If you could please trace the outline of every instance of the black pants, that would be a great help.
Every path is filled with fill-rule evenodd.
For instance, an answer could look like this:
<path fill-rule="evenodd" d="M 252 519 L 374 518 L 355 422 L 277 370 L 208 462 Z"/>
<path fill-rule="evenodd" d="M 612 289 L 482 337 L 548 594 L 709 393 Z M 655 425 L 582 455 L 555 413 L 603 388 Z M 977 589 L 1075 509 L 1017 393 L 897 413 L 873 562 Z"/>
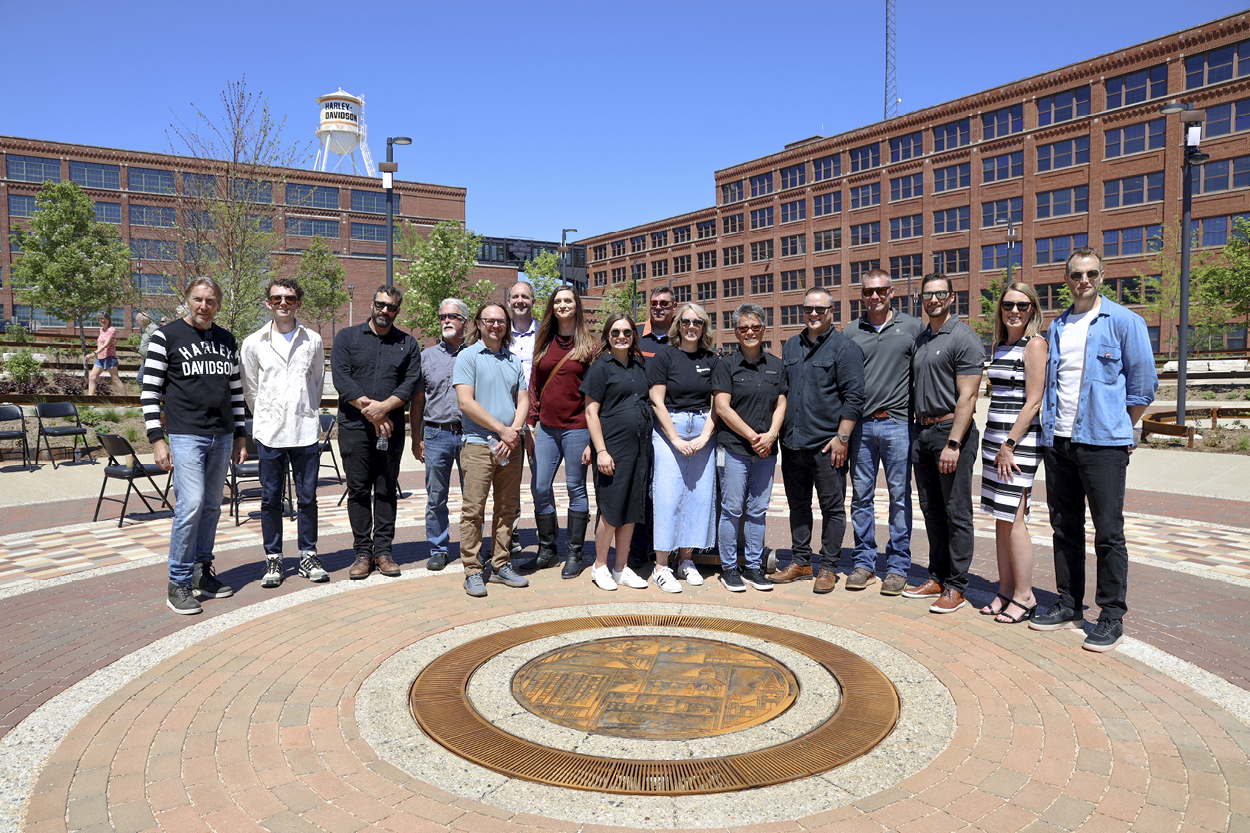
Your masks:
<path fill-rule="evenodd" d="M 378 556 L 391 554 L 394 537 L 400 465 L 405 443 L 405 433 L 398 420 L 390 437 L 388 451 L 376 450 L 377 435 L 373 427 L 353 427 L 339 424 L 338 439 L 348 492 L 347 507 L 357 556 Z"/>
<path fill-rule="evenodd" d="M 845 497 L 848 469 L 847 465 L 835 468 L 830 464 L 830 454 L 819 449 L 799 450 L 783 447 L 780 461 L 784 488 L 790 512 L 790 523 L 792 542 L 792 564 L 811 565 L 813 553 L 811 547 L 813 516 L 811 507 L 813 486 L 822 512 L 821 550 L 818 567 L 835 571 L 839 562 L 846 525 Z"/>
<path fill-rule="evenodd" d="M 1082 610 L 1084 600 L 1086 551 L 1085 506 L 1087 499 L 1095 530 L 1095 551 L 1097 562 L 1095 603 L 1101 608 L 1100 619 L 1121 620 L 1126 612 L 1128 562 L 1123 515 L 1129 448 L 1076 443 L 1067 438 L 1055 437 L 1054 446 L 1043 448 L 1048 502 L 1052 526 L 1057 590 L 1061 604 L 1078 612 Z"/>
<path fill-rule="evenodd" d="M 929 547 L 929 570 L 931 577 L 943 586 L 963 593 L 967 587 L 974 546 L 972 483 L 974 466 L 979 453 L 979 433 L 975 425 L 971 425 L 962 440 L 956 470 L 951 473 L 941 473 L 939 466 L 940 457 L 949 437 L 952 424 L 949 420 L 929 426 L 920 426 L 912 450 L 912 463 L 921 511 L 925 521 Z"/>

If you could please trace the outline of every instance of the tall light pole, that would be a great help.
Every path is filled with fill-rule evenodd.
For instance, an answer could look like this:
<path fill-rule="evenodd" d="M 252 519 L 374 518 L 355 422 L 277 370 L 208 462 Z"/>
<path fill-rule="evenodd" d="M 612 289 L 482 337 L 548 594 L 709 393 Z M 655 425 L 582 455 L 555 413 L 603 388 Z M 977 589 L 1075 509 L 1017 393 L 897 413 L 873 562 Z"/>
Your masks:
<path fill-rule="evenodd" d="M 378 169 L 383 174 L 383 185 L 386 191 L 387 220 L 386 227 L 386 286 L 393 286 L 393 232 L 394 228 L 393 217 L 393 178 L 398 169 L 398 165 L 393 160 L 393 145 L 409 145 L 412 141 L 410 137 L 387 137 L 387 145 L 386 162 L 379 165 Z"/>
<path fill-rule="evenodd" d="M 1182 204 L 1182 230 L 1180 276 L 1180 301 L 1178 343 L 1177 404 L 1176 425 L 1185 425 L 1186 410 L 1187 365 L 1189 340 L 1190 265 L 1192 237 L 1192 213 L 1193 167 L 1206 162 L 1210 157 L 1199 149 L 1202 124 L 1205 120 L 1205 110 L 1194 110 L 1192 104 L 1180 102 L 1172 102 L 1159 109 L 1164 115 L 1181 114 L 1183 125 L 1182 141 L 1183 159 Z"/>
<path fill-rule="evenodd" d="M 354 285 L 348 285 L 349 297 L 349 326 L 355 324 L 354 315 Z"/>
<path fill-rule="evenodd" d="M 560 258 L 560 274 L 562 286 L 568 283 L 566 276 L 566 267 L 569 249 L 567 245 L 567 233 L 572 232 L 577 234 L 578 229 L 562 229 L 561 236 L 561 244 L 559 248 Z"/>

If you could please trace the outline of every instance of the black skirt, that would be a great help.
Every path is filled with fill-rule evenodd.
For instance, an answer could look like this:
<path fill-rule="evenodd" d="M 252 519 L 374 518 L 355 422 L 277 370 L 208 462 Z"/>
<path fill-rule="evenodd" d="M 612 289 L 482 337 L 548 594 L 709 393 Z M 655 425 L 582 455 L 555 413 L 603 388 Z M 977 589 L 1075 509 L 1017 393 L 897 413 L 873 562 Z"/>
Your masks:
<path fill-rule="evenodd" d="M 615 462 L 614 475 L 602 475 L 595 466 L 594 480 L 598 509 L 606 523 L 615 528 L 634 523 L 644 522 L 646 501 L 649 489 L 652 466 L 652 414 L 649 404 L 644 407 L 623 407 L 617 414 L 600 415 L 600 421 L 606 449 Z"/>

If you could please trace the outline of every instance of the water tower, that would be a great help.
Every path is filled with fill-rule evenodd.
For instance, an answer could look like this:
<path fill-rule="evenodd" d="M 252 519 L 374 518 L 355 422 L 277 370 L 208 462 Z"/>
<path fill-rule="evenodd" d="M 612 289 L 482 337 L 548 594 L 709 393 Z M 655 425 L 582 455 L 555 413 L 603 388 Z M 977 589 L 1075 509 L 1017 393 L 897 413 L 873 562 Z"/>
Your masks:
<path fill-rule="evenodd" d="M 337 92 L 322 96 L 316 99 L 320 112 L 320 119 L 316 134 L 320 143 L 313 169 L 327 171 L 329 155 L 333 154 L 338 157 L 334 170 L 340 173 L 344 158 L 351 158 L 353 174 L 357 172 L 354 150 L 360 149 L 366 176 L 375 177 L 374 167 L 367 143 L 367 130 L 364 119 L 365 98 L 345 92 L 340 88 Z"/>

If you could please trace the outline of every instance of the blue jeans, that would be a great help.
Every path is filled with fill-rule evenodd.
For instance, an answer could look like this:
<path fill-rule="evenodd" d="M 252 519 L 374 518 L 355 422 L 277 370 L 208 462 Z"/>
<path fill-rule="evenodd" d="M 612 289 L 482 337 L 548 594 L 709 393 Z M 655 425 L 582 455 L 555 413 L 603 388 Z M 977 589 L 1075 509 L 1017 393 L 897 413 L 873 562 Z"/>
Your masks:
<path fill-rule="evenodd" d="M 262 494 L 261 513 L 263 547 L 267 555 L 281 555 L 283 550 L 283 523 L 282 514 L 287 473 L 289 463 L 294 479 L 298 509 L 297 524 L 298 551 L 316 551 L 318 536 L 318 510 L 316 489 L 320 463 L 321 442 L 317 442 L 305 447 L 272 448 L 256 442 Z"/>
<path fill-rule="evenodd" d="M 168 559 L 169 582 L 188 588 L 191 584 L 194 562 L 212 562 L 217 527 L 234 438 L 229 434 L 206 436 L 186 434 L 173 434 L 168 437 L 173 463 L 173 488 L 176 495 Z"/>
<path fill-rule="evenodd" d="M 765 534 L 766 516 L 770 501 L 776 465 L 776 454 L 764 458 L 754 454 L 748 457 L 724 451 L 724 465 L 719 469 L 722 498 L 721 515 L 719 523 L 719 549 L 722 568 L 737 567 L 737 536 L 739 520 L 744 517 L 745 557 L 747 567 L 758 569 L 761 565 Z"/>
<path fill-rule="evenodd" d="M 536 515 L 558 512 L 553 495 L 553 485 L 556 473 L 563 460 L 569 501 L 568 511 L 588 512 L 589 506 L 586 485 L 587 467 L 581 463 L 583 452 L 590 442 L 589 429 L 555 429 L 540 425 L 535 438 L 535 462 L 531 487 Z"/>
<path fill-rule="evenodd" d="M 879 461 L 884 472 L 889 496 L 888 522 L 890 539 L 886 547 L 887 573 L 907 576 L 911 567 L 910 539 L 913 517 L 910 483 L 911 479 L 911 451 L 913 427 L 909 422 L 890 417 L 878 419 L 869 417 L 857 423 L 851 438 L 851 462 L 852 484 L 851 518 L 854 537 L 853 563 L 855 568 L 862 567 L 876 571 L 877 552 L 874 498 Z"/>
<path fill-rule="evenodd" d="M 461 489 L 463 494 L 463 470 L 461 466 L 462 432 L 427 425 L 422 428 L 425 447 L 425 478 L 427 493 L 427 505 L 425 517 L 426 533 L 432 555 L 436 553 L 448 554 L 449 542 L 449 522 L 448 501 L 450 482 L 453 464 L 459 476 Z"/>

